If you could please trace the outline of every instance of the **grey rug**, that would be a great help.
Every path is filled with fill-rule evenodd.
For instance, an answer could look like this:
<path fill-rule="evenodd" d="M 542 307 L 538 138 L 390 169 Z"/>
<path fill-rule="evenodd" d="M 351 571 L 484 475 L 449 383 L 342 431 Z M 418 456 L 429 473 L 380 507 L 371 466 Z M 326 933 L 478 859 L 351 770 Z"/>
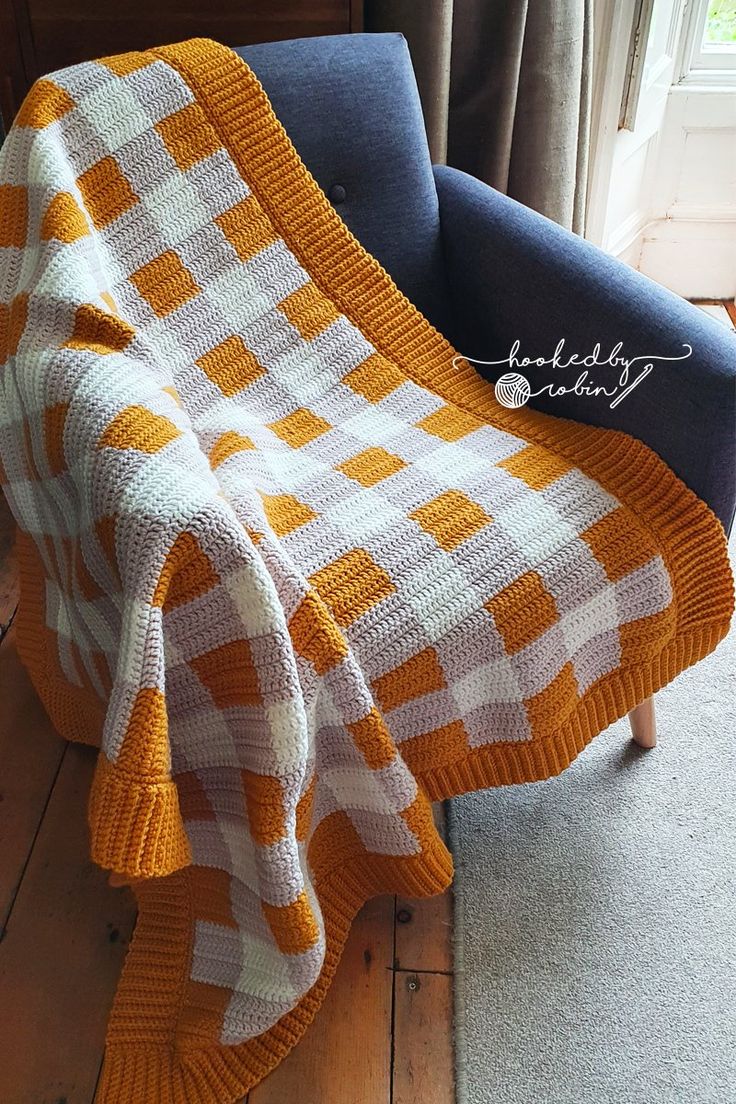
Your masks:
<path fill-rule="evenodd" d="M 610 727 L 561 777 L 539 784 L 475 794 L 449 803 L 449 832 L 455 859 L 456 1052 L 458 1104 L 736 1104 L 736 647 L 734 633 L 713 654 L 657 695 L 660 746 L 646 753 L 631 743 L 626 719 Z"/>

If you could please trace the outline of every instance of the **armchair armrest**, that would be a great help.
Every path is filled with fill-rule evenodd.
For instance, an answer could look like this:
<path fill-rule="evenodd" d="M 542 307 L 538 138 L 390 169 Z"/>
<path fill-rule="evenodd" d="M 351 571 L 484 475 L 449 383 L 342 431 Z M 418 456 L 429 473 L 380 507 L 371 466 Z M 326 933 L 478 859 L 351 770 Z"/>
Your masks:
<path fill-rule="evenodd" d="M 470 359 L 498 362 L 476 367 L 494 383 L 501 374 L 516 371 L 529 379 L 532 392 L 529 406 L 578 421 L 625 431 L 650 446 L 696 494 L 709 504 L 728 531 L 736 503 L 736 336 L 701 311 L 573 234 L 456 169 L 435 167 L 445 263 L 453 304 L 456 348 Z M 579 363 L 565 366 L 572 353 L 589 357 L 598 345 L 599 354 L 576 391 L 572 389 L 587 367 Z M 520 365 L 521 357 L 549 361 L 560 339 L 565 343 L 557 364 Z M 601 363 L 613 352 L 616 357 L 636 358 L 622 383 L 622 364 Z M 604 386 L 609 393 L 587 394 L 583 385 Z M 619 396 L 651 364 L 652 368 L 623 398 Z M 565 394 L 551 395 L 549 386 L 570 388 Z M 513 364 L 507 360 L 516 340 L 520 343 Z"/>

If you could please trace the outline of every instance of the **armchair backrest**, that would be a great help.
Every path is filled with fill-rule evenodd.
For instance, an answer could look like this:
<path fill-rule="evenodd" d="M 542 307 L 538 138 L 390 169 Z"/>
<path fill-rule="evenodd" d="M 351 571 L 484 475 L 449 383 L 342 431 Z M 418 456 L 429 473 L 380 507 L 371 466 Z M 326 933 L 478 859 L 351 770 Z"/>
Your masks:
<path fill-rule="evenodd" d="M 442 259 L 438 203 L 418 93 L 406 42 L 400 34 L 355 34 L 301 39 L 243 47 L 237 50 L 260 80 L 278 116 L 308 168 L 355 236 L 384 266 L 404 293 L 445 333 L 449 328 L 449 308 Z"/>

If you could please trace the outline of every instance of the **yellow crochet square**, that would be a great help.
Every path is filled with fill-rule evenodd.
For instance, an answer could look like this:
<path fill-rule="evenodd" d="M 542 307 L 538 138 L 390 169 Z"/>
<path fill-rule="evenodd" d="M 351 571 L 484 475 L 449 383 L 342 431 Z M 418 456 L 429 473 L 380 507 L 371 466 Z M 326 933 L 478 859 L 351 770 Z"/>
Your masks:
<path fill-rule="evenodd" d="M 343 636 L 326 607 L 314 591 L 309 591 L 302 600 L 289 621 L 289 631 L 294 648 L 300 656 L 312 663 L 317 673 L 322 675 L 337 665 L 347 654 L 347 645 Z"/>
<path fill-rule="evenodd" d="M 277 495 L 261 494 L 261 498 L 268 521 L 277 537 L 284 536 L 310 521 L 315 519 L 318 515 L 307 505 L 301 502 L 291 494 L 286 493 Z"/>
<path fill-rule="evenodd" d="M 396 708 L 411 700 L 432 692 L 443 689 L 446 685 L 445 677 L 436 650 L 429 646 L 410 658 L 398 667 L 374 680 L 372 686 L 375 697 L 384 713 Z"/>
<path fill-rule="evenodd" d="M 63 117 L 75 107 L 75 103 L 68 92 L 46 78 L 42 78 L 33 84 L 20 109 L 15 119 L 15 126 L 41 129 L 55 122 Z"/>
<path fill-rule="evenodd" d="M 310 581 L 331 610 L 336 622 L 342 627 L 349 626 L 380 601 L 394 592 L 396 588 L 389 575 L 372 558 L 367 551 L 360 547 L 346 553 L 311 576 Z"/>
<path fill-rule="evenodd" d="M 54 239 L 68 244 L 80 238 L 88 235 L 90 231 L 86 218 L 73 197 L 67 192 L 59 192 L 53 197 L 45 211 L 42 221 L 40 235 L 42 240 L 46 241 Z"/>
<path fill-rule="evenodd" d="M 156 124 L 156 129 L 163 140 L 169 152 L 180 169 L 185 170 L 214 153 L 220 148 L 220 143 L 213 129 L 199 106 L 195 104 L 191 104 L 173 114 L 168 116 Z"/>
<path fill-rule="evenodd" d="M 108 156 L 93 165 L 76 180 L 86 207 L 96 229 L 103 229 L 139 201 L 127 178 L 123 173 L 114 157 Z"/>
<path fill-rule="evenodd" d="M 143 68 L 151 64 L 151 58 L 150 54 L 136 51 L 129 52 L 100 59 L 99 64 L 103 65 L 113 73 L 118 76 L 124 76 Z"/>
<path fill-rule="evenodd" d="M 269 424 L 269 428 L 288 444 L 295 448 L 305 445 L 332 428 L 326 420 L 305 408 L 301 408 L 286 416 Z"/>
<path fill-rule="evenodd" d="M 180 436 L 181 431 L 167 418 L 154 412 L 141 404 L 133 404 L 120 411 L 108 424 L 98 440 L 98 448 L 110 447 L 121 450 L 134 449 L 147 454 L 154 454 Z"/>
<path fill-rule="evenodd" d="M 478 419 L 455 406 L 450 404 L 445 404 L 436 411 L 419 421 L 417 427 L 432 435 L 447 441 L 453 442 L 467 435 L 481 427 L 483 423 Z"/>
<path fill-rule="evenodd" d="M 222 709 L 238 706 L 257 706 L 262 702 L 258 678 L 249 643 L 244 639 L 240 639 L 195 656 L 189 661 L 201 682 L 209 691 L 215 705 Z"/>
<path fill-rule="evenodd" d="M 586 542 L 593 554 L 603 566 L 609 579 L 615 582 L 641 567 L 659 554 L 655 541 L 644 529 L 633 523 L 631 516 L 624 507 L 619 507 L 596 522 L 581 534 L 581 538 Z"/>
<path fill-rule="evenodd" d="M 340 313 L 326 296 L 310 281 L 278 303 L 278 308 L 307 341 L 314 339 L 340 317 Z"/>
<path fill-rule="evenodd" d="M 241 337 L 234 335 L 219 344 L 197 360 L 197 364 L 227 398 L 235 395 L 264 374 L 266 370 L 261 366 L 256 357 L 245 345 Z"/>
<path fill-rule="evenodd" d="M 553 596 L 548 592 L 540 575 L 534 571 L 529 571 L 501 590 L 486 603 L 486 607 L 492 615 L 497 628 L 502 635 L 507 653 L 512 654 L 519 651 L 540 636 L 559 620 L 559 614 Z"/>
<path fill-rule="evenodd" d="M 577 703 L 579 691 L 572 663 L 568 661 L 553 680 L 539 693 L 525 700 L 524 705 L 531 727 L 534 739 L 539 740 L 552 737 L 558 732 L 560 727 L 574 713 Z"/>
<path fill-rule="evenodd" d="M 337 466 L 338 470 L 365 487 L 370 487 L 396 473 L 406 466 L 402 459 L 380 447 L 371 447 Z"/>
<path fill-rule="evenodd" d="M 132 274 L 130 278 L 142 297 L 146 299 L 158 317 L 165 317 L 197 294 L 200 290 L 190 273 L 175 252 L 167 251 Z"/>
<path fill-rule="evenodd" d="M 301 891 L 296 900 L 289 904 L 281 906 L 271 904 L 266 901 L 262 901 L 262 909 L 278 947 L 283 954 L 290 955 L 303 954 L 319 940 L 319 928 L 315 919 L 306 891 Z"/>
<path fill-rule="evenodd" d="M 28 190 L 23 186 L 17 186 L 3 183 L 0 187 L 0 247 L 5 247 L 22 249 L 26 243 L 28 216 Z"/>
<path fill-rule="evenodd" d="M 375 352 L 343 377 L 342 382 L 368 401 L 374 403 L 379 402 L 400 386 L 407 378 L 386 358 Z"/>
<path fill-rule="evenodd" d="M 525 483 L 534 490 L 541 490 L 559 478 L 573 467 L 571 463 L 539 446 L 529 445 L 513 455 L 502 461 L 497 465 Z"/>
<path fill-rule="evenodd" d="M 459 490 L 449 490 L 412 512 L 409 516 L 431 535 L 445 551 L 451 551 L 493 520 L 480 506 Z"/>
<path fill-rule="evenodd" d="M 256 448 L 253 442 L 249 437 L 240 434 L 235 431 L 226 431 L 217 440 L 211 448 L 208 455 L 210 463 L 213 468 L 218 466 L 231 456 L 239 452 Z"/>
<path fill-rule="evenodd" d="M 249 260 L 277 240 L 277 236 L 255 197 L 251 195 L 215 219 L 215 221 L 235 250 L 241 261 Z"/>

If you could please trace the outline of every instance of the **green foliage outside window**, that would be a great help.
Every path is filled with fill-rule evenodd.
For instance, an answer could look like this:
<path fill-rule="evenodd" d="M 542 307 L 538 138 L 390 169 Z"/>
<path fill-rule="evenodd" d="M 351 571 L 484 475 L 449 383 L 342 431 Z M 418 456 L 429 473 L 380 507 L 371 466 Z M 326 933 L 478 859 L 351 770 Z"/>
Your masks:
<path fill-rule="evenodd" d="M 736 0 L 712 0 L 708 8 L 705 30 L 704 44 L 711 45 L 736 44 Z"/>

